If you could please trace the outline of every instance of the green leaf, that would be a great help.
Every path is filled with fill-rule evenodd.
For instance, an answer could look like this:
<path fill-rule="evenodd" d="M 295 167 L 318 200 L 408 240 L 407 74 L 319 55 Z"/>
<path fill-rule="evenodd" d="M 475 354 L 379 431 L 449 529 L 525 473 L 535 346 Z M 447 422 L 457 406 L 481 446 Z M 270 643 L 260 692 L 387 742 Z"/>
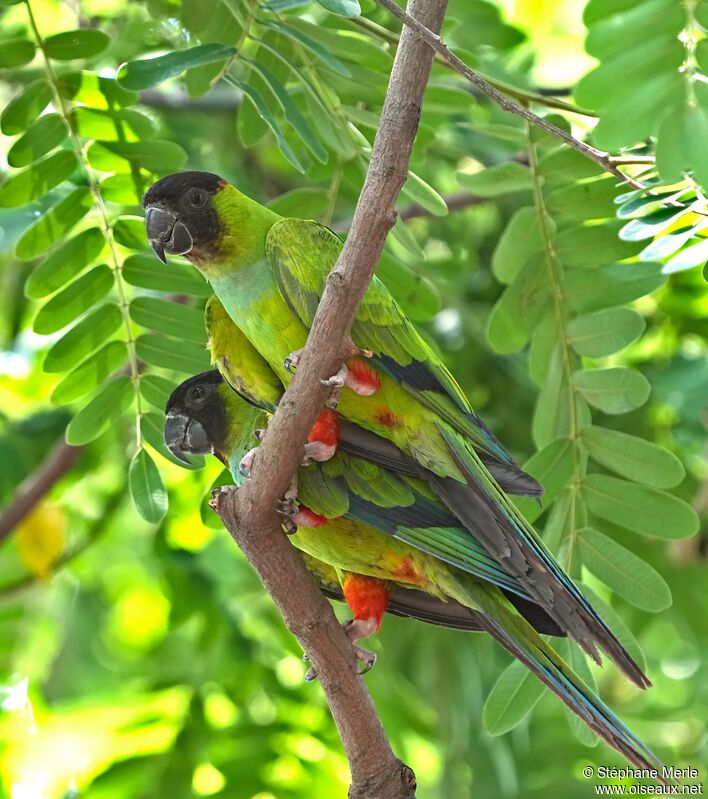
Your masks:
<path fill-rule="evenodd" d="M 633 553 L 607 536 L 591 528 L 583 528 L 577 532 L 576 546 L 585 566 L 600 580 L 638 608 L 651 612 L 658 612 L 670 606 L 672 602 L 671 592 L 666 582 L 655 569 Z"/>
<path fill-rule="evenodd" d="M 155 86 L 164 81 L 177 76 L 186 70 L 196 67 L 223 61 L 235 55 L 237 51 L 235 47 L 213 42 L 174 52 L 154 58 L 130 61 L 120 66 L 117 76 L 118 83 L 124 88 L 135 91 L 141 91 Z"/>
<path fill-rule="evenodd" d="M 435 286 L 431 281 L 419 274 L 385 250 L 378 263 L 376 273 L 399 303 L 407 317 L 416 321 L 429 321 L 439 312 L 441 303 L 439 294 Z"/>
<path fill-rule="evenodd" d="M 69 232 L 93 207 L 93 200 L 90 190 L 85 187 L 79 187 L 44 214 L 23 234 L 16 246 L 16 256 L 22 260 L 29 260 L 43 253 L 56 243 L 66 237 Z"/>
<path fill-rule="evenodd" d="M 81 232 L 74 237 L 64 242 L 49 256 L 32 271 L 25 285 L 25 295 L 33 299 L 39 299 L 52 293 L 64 285 L 88 265 L 97 259 L 104 246 L 104 239 L 102 231 L 97 228 L 91 228 Z"/>
<path fill-rule="evenodd" d="M 268 107 L 261 94 L 251 86 L 227 74 L 224 79 L 240 90 L 250 98 L 257 110 L 260 116 L 272 131 L 275 137 L 279 148 L 288 161 L 300 172 L 304 174 L 306 170 L 291 147 L 284 135 L 277 121 Z"/>
<path fill-rule="evenodd" d="M 107 265 L 103 264 L 81 276 L 52 298 L 40 308 L 33 322 L 33 329 L 40 334 L 50 334 L 60 330 L 93 306 L 110 291 L 114 283 L 113 272 Z"/>
<path fill-rule="evenodd" d="M 593 674 L 589 667 L 587 657 L 574 641 L 568 639 L 560 642 L 556 648 L 559 653 L 586 685 L 590 687 L 593 692 L 597 693 L 597 685 Z M 583 745 L 591 747 L 596 746 L 599 741 L 598 737 L 576 713 L 565 707 L 564 711 L 570 727 L 573 733 Z"/>
<path fill-rule="evenodd" d="M 678 211 L 674 208 L 661 208 L 631 220 L 619 230 L 619 235 L 622 240 L 630 242 L 642 241 L 654 237 L 673 224 L 686 213 L 686 209 L 681 207 Z"/>
<path fill-rule="evenodd" d="M 6 135 L 10 136 L 19 134 L 25 131 L 33 121 L 37 119 L 52 99 L 52 93 L 49 85 L 45 80 L 41 79 L 30 84 L 6 106 L 0 117 L 0 131 Z"/>
<path fill-rule="evenodd" d="M 44 361 L 43 368 L 45 372 L 63 372 L 77 364 L 103 344 L 122 325 L 122 317 L 118 306 L 114 304 L 105 304 L 89 314 L 81 320 L 58 341 L 49 350 Z"/>
<path fill-rule="evenodd" d="M 585 479 L 582 486 L 582 493 L 590 511 L 599 517 L 638 533 L 668 539 L 680 539 L 689 537 L 695 534 L 699 527 L 699 520 L 692 507 L 680 499 L 666 492 L 610 476 L 598 474 L 590 474 Z"/>
<path fill-rule="evenodd" d="M 9 165 L 15 168 L 20 168 L 30 164 L 60 144 L 68 135 L 67 127 L 62 117 L 55 113 L 49 113 L 42 116 L 30 125 L 24 134 L 13 144 L 8 153 L 7 157 Z"/>
<path fill-rule="evenodd" d="M 162 299 L 149 297 L 138 297 L 131 302 L 129 310 L 131 318 L 139 324 L 147 328 L 175 336 L 184 337 L 192 341 L 206 346 L 206 334 L 203 310 L 189 306 Z"/>
<path fill-rule="evenodd" d="M 487 336 L 490 344 L 495 351 L 504 354 L 515 352 L 524 346 L 546 312 L 550 302 L 550 297 L 547 282 L 541 278 L 543 262 L 541 257 L 536 257 L 528 261 L 521 272 L 514 281 L 504 292 L 492 309 L 487 324 Z"/>
<path fill-rule="evenodd" d="M 505 284 L 511 284 L 529 259 L 540 252 L 542 243 L 537 210 L 526 206 L 516 211 L 505 228 L 492 256 L 492 272 L 498 281 Z"/>
<path fill-rule="evenodd" d="M 94 28 L 83 28 L 59 33 L 45 39 L 43 47 L 45 52 L 52 60 L 66 60 L 90 58 L 104 51 L 110 45 L 110 37 L 102 31 Z"/>
<path fill-rule="evenodd" d="M 161 411 L 165 410 L 169 398 L 177 384 L 173 381 L 157 375 L 146 375 L 141 377 L 140 382 L 140 389 L 142 397 L 149 403 Z"/>
<path fill-rule="evenodd" d="M 589 226 L 582 225 L 564 229 L 558 234 L 555 244 L 556 251 L 564 266 L 569 267 L 595 267 L 599 264 L 607 264 L 627 258 L 635 254 L 637 249 L 634 243 L 623 241 L 617 237 L 623 222 L 617 220 Z"/>
<path fill-rule="evenodd" d="M 415 202 L 435 216 L 442 217 L 448 215 L 448 208 L 442 196 L 433 188 L 412 171 L 409 171 L 407 179 L 402 189 L 402 195 L 408 198 L 409 201 Z"/>
<path fill-rule="evenodd" d="M 275 30 L 284 35 L 296 41 L 307 49 L 317 57 L 321 62 L 335 73 L 344 77 L 350 77 L 351 73 L 347 66 L 312 37 L 306 34 L 296 26 L 278 22 L 260 19 L 258 21 L 260 25 Z"/>
<path fill-rule="evenodd" d="M 650 243 L 639 255 L 640 259 L 644 261 L 652 261 L 664 259 L 678 251 L 708 224 L 708 218 L 695 226 L 688 225 L 659 237 Z M 665 273 L 676 271 L 677 264 L 673 263 L 664 268 Z M 690 269 L 694 256 L 698 253 L 689 255 Z M 678 260 L 679 265 L 684 261 L 683 252 Z"/>
<path fill-rule="evenodd" d="M 142 335 L 136 340 L 136 352 L 141 359 L 155 366 L 180 371 L 192 375 L 208 369 L 210 365 L 210 360 L 205 348 L 192 343 L 171 338 L 156 334 Z"/>
<path fill-rule="evenodd" d="M 537 479 L 544 488 L 544 493 L 542 498 L 543 508 L 536 501 L 529 498 L 518 497 L 513 500 L 528 520 L 532 522 L 541 515 L 558 496 L 570 480 L 573 470 L 574 462 L 573 447 L 569 438 L 559 438 L 537 452 L 524 464 L 523 469 Z"/>
<path fill-rule="evenodd" d="M 75 129 L 82 138 L 109 141 L 133 141 L 137 139 L 151 139 L 155 132 L 155 126 L 149 118 L 134 109 L 108 110 L 84 107 L 78 106 L 73 111 L 73 118 Z"/>
<path fill-rule="evenodd" d="M 202 297 L 211 296 L 212 290 L 210 286 L 193 267 L 174 261 L 170 261 L 169 266 L 164 266 L 154 255 L 142 255 L 136 254 L 128 257 L 124 262 L 122 269 L 122 274 L 125 280 L 131 285 L 152 290 Z"/>
<path fill-rule="evenodd" d="M 129 487 L 134 506 L 141 517 L 150 523 L 159 523 L 166 514 L 168 506 L 168 497 L 158 470 L 154 462 L 148 453 L 142 447 L 132 459 L 129 470 Z"/>
<path fill-rule="evenodd" d="M 650 384 L 644 376 L 636 370 L 624 367 L 613 367 L 602 369 L 589 369 L 576 371 L 573 376 L 573 383 L 587 401 L 607 414 L 619 414 L 627 412 L 643 405 L 648 398 L 651 390 Z"/>
<path fill-rule="evenodd" d="M 601 178 L 572 184 L 554 191 L 546 197 L 546 208 L 552 217 L 565 220 L 584 221 L 591 219 L 609 218 L 614 216 L 614 209 L 613 200 L 617 193 L 616 178 Z"/>
<path fill-rule="evenodd" d="M 585 427 L 581 432 L 582 439 L 592 458 L 598 463 L 626 477 L 641 483 L 659 488 L 670 488 L 679 484 L 685 476 L 685 470 L 680 460 L 666 449 L 641 438 L 618 431 L 596 426 Z"/>
<path fill-rule="evenodd" d="M 145 220 L 141 218 L 123 216 L 113 224 L 113 235 L 116 242 L 127 248 L 135 250 L 150 250 L 145 233 Z M 163 268 L 167 272 L 168 268 Z"/>
<path fill-rule="evenodd" d="M 570 345 L 581 355 L 591 357 L 602 357 L 616 353 L 635 341 L 641 336 L 645 328 L 644 318 L 634 310 L 623 307 L 616 307 L 572 319 L 568 324 L 567 331 Z"/>
<path fill-rule="evenodd" d="M 644 672 L 648 671 L 644 652 L 634 635 L 626 624 L 613 608 L 600 598 L 590 586 L 581 581 L 579 585 L 583 593 L 600 617 L 612 631 L 625 649 Z"/>
<path fill-rule="evenodd" d="M 276 197 L 266 204 L 269 208 L 280 215 L 286 217 L 294 217 L 304 219 L 315 219 L 324 211 L 327 205 L 327 190 L 320 188 L 308 187 L 290 190 Z"/>
<path fill-rule="evenodd" d="M 35 46 L 33 42 L 27 39 L 17 38 L 2 41 L 0 48 L 0 69 L 21 67 L 33 60 L 35 53 Z"/>
<path fill-rule="evenodd" d="M 77 446 L 89 443 L 99 436 L 109 421 L 126 411 L 131 404 L 134 394 L 133 385 L 129 377 L 124 376 L 113 379 L 103 386 L 90 402 L 72 419 L 66 430 L 66 443 Z"/>
<path fill-rule="evenodd" d="M 665 282 L 665 277 L 661 274 L 662 264 L 650 263 L 634 264 L 614 264 L 592 269 L 569 270 L 565 275 L 563 281 L 563 293 L 570 310 L 577 312 L 586 312 L 623 304 L 651 293 Z"/>
<path fill-rule="evenodd" d="M 77 164 L 76 157 L 72 151 L 62 150 L 46 157 L 26 169 L 15 174 L 3 184 L 0 190 L 0 207 L 7 208 L 20 206 L 48 193 L 54 187 L 69 177 L 75 169 Z"/>
<path fill-rule="evenodd" d="M 514 728 L 529 714 L 544 693 L 544 685 L 521 663 L 515 660 L 500 675 L 485 702 L 483 714 L 484 727 L 489 734 L 494 736 L 503 734 Z"/>
<path fill-rule="evenodd" d="M 88 161 L 95 169 L 106 172 L 123 171 L 128 171 L 131 165 L 142 168 L 158 175 L 174 172 L 180 170 L 187 160 L 187 154 L 181 146 L 169 141 L 154 139 L 134 142 L 116 141 L 97 141 L 90 146 L 87 152 Z"/>
<path fill-rule="evenodd" d="M 317 160 L 324 164 L 329 160 L 327 151 L 304 116 L 295 104 L 287 90 L 271 71 L 262 63 L 248 59 L 244 59 L 254 69 L 259 73 L 276 98 L 284 113 L 285 117 Z"/>
<path fill-rule="evenodd" d="M 694 267 L 702 264 L 708 261 L 708 239 L 703 239 L 696 243 L 684 249 L 668 261 L 663 270 L 665 274 L 670 274 Z"/>
<path fill-rule="evenodd" d="M 316 0 L 318 4 L 330 12 L 350 18 L 359 16 L 362 12 L 359 4 L 359 0 Z"/>
<path fill-rule="evenodd" d="M 72 402 L 90 392 L 112 374 L 122 367 L 126 362 L 128 355 L 125 343 L 121 341 L 111 341 L 100 348 L 74 369 L 56 386 L 51 396 L 51 401 L 56 404 L 64 404 Z"/>
<path fill-rule="evenodd" d="M 459 184 L 479 197 L 496 197 L 504 194 L 530 190 L 533 186 L 533 179 L 528 168 L 516 162 L 509 162 L 488 168 L 473 174 L 457 171 L 457 177 Z"/>

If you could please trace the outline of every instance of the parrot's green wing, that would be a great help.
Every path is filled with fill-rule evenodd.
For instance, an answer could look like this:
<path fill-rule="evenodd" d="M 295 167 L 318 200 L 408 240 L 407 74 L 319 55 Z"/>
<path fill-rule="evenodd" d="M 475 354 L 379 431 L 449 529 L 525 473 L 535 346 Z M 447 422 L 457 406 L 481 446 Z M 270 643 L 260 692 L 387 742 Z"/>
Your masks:
<path fill-rule="evenodd" d="M 396 380 L 431 410 L 472 441 L 477 448 L 503 463 L 514 464 L 513 459 L 472 409 L 454 378 L 408 320 L 385 286 L 374 276 L 363 299 L 352 327 L 352 337 L 355 344 L 374 353 L 373 363 Z M 266 258 L 283 297 L 295 315 L 309 328 L 323 292 L 327 276 L 341 252 L 342 242 L 332 231 L 317 222 L 285 218 L 273 225 L 266 238 Z"/>

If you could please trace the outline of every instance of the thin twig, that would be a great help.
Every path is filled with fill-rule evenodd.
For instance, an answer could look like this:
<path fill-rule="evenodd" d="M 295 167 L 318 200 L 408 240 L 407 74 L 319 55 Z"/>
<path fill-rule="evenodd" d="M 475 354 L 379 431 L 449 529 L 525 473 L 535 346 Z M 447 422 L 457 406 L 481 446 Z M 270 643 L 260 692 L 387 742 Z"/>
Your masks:
<path fill-rule="evenodd" d="M 5 508 L 0 516 L 0 542 L 4 540 L 12 531 L 36 506 L 58 480 L 69 471 L 84 448 L 83 446 L 72 446 L 64 442 L 63 436 L 56 444 L 38 470 L 29 475 L 21 484 L 9 505 Z"/>
<path fill-rule="evenodd" d="M 466 191 L 460 191 L 442 196 L 449 212 L 456 212 L 480 204 L 487 202 L 492 198 L 479 197 Z M 432 212 L 418 203 L 410 203 L 397 209 L 398 218 L 405 221 L 411 219 L 428 217 L 433 216 Z M 332 225 L 332 229 L 336 232 L 346 232 L 350 229 L 353 219 L 349 218 L 338 221 Z"/>
<path fill-rule="evenodd" d="M 405 179 L 433 57 L 432 49 L 406 29 L 398 47 L 365 182 L 356 209 L 351 230 L 338 262 L 331 272 L 296 374 L 272 419 L 258 453 L 251 480 L 240 490 L 226 490 L 215 497 L 213 505 L 277 604 L 286 623 L 311 658 L 329 703 L 352 773 L 351 799 L 410 799 L 415 796 L 415 774 L 394 755 L 362 678 L 358 675 L 351 645 L 321 593 L 307 574 L 301 559 L 284 537 L 274 509 L 277 498 L 283 495 L 301 458 L 306 437 L 328 393 L 319 379 L 335 373 L 341 364 L 354 315 L 373 274 L 388 233 L 395 220 L 395 203 Z M 447 4 L 446 0 L 409 0 L 409 12 L 435 30 L 439 30 Z"/>
<path fill-rule="evenodd" d="M 560 128 L 511 99 L 494 87 L 491 83 L 469 67 L 460 59 L 451 52 L 441 37 L 400 8 L 393 0 L 374 0 L 377 4 L 386 9 L 428 44 L 454 69 L 462 75 L 503 110 L 520 117 L 554 137 L 562 141 L 570 147 L 596 163 L 605 171 L 614 175 L 632 188 L 644 189 L 644 185 L 626 175 L 618 169 L 611 155 L 579 140 Z"/>
<path fill-rule="evenodd" d="M 126 487 L 124 486 L 118 491 L 109 496 L 98 518 L 92 522 L 88 531 L 82 541 L 66 552 L 64 552 L 52 566 L 52 574 L 56 573 L 80 556 L 104 534 L 108 528 L 110 520 L 114 517 L 126 494 Z M 0 586 L 0 600 L 5 600 L 15 594 L 38 584 L 41 580 L 35 575 L 30 574 L 19 578 L 12 582 Z"/>

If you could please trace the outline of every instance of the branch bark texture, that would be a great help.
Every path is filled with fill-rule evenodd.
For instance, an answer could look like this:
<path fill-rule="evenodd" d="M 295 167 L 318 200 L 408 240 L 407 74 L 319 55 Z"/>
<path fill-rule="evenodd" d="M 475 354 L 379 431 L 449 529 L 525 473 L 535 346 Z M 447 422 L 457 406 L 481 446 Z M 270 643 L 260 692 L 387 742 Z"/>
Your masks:
<path fill-rule="evenodd" d="M 319 379 L 335 373 L 343 361 L 353 318 L 373 274 L 388 233 L 395 220 L 395 203 L 405 179 L 434 53 L 414 32 L 406 30 L 400 38 L 368 172 L 356 209 L 350 233 L 337 264 L 330 274 L 298 369 L 271 422 L 259 451 L 250 481 L 243 489 L 226 491 L 216 496 L 213 504 L 224 523 L 257 572 L 289 627 L 313 662 L 339 732 L 352 775 L 349 799 L 410 799 L 415 796 L 415 774 L 395 756 L 362 678 L 358 674 L 351 646 L 326 600 L 315 585 L 296 551 L 285 538 L 274 509 L 277 498 L 283 495 L 300 461 L 307 434 L 328 394 Z M 408 12 L 429 30 L 440 31 L 448 0 L 408 0 Z"/>

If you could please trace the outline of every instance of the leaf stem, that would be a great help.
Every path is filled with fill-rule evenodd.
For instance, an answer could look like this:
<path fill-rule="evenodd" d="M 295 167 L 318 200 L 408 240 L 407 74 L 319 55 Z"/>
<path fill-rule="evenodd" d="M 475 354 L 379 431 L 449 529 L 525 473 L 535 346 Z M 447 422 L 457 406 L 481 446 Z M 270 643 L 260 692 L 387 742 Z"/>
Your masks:
<path fill-rule="evenodd" d="M 529 163 L 533 181 L 533 191 L 543 249 L 543 254 L 556 323 L 563 373 L 562 386 L 566 388 L 568 399 L 569 436 L 573 455 L 573 470 L 569 487 L 570 501 L 569 510 L 570 514 L 569 539 L 566 561 L 566 568 L 570 570 L 577 528 L 577 500 L 580 484 L 584 476 L 580 450 L 579 436 L 580 430 L 577 409 L 577 393 L 573 381 L 573 354 L 570 347 L 567 325 L 566 311 L 563 304 L 562 279 L 562 267 L 547 224 L 548 214 L 542 190 L 543 179 L 539 167 L 537 144 L 533 141 L 531 124 L 527 123 Z"/>
<path fill-rule="evenodd" d="M 123 319 L 131 380 L 134 386 L 136 401 L 136 442 L 138 449 L 142 446 L 140 423 L 142 413 L 140 389 L 140 372 L 129 314 L 127 297 L 122 277 L 122 269 L 118 256 L 113 231 L 97 177 L 87 158 L 84 148 L 72 124 L 69 111 L 59 89 L 57 76 L 45 49 L 43 40 L 33 13 L 30 0 L 24 0 L 31 29 L 41 55 L 52 93 L 54 106 L 64 119 L 73 148 L 85 174 L 99 218 L 102 231 L 109 249 L 111 265 L 115 281 L 119 308 Z"/>

